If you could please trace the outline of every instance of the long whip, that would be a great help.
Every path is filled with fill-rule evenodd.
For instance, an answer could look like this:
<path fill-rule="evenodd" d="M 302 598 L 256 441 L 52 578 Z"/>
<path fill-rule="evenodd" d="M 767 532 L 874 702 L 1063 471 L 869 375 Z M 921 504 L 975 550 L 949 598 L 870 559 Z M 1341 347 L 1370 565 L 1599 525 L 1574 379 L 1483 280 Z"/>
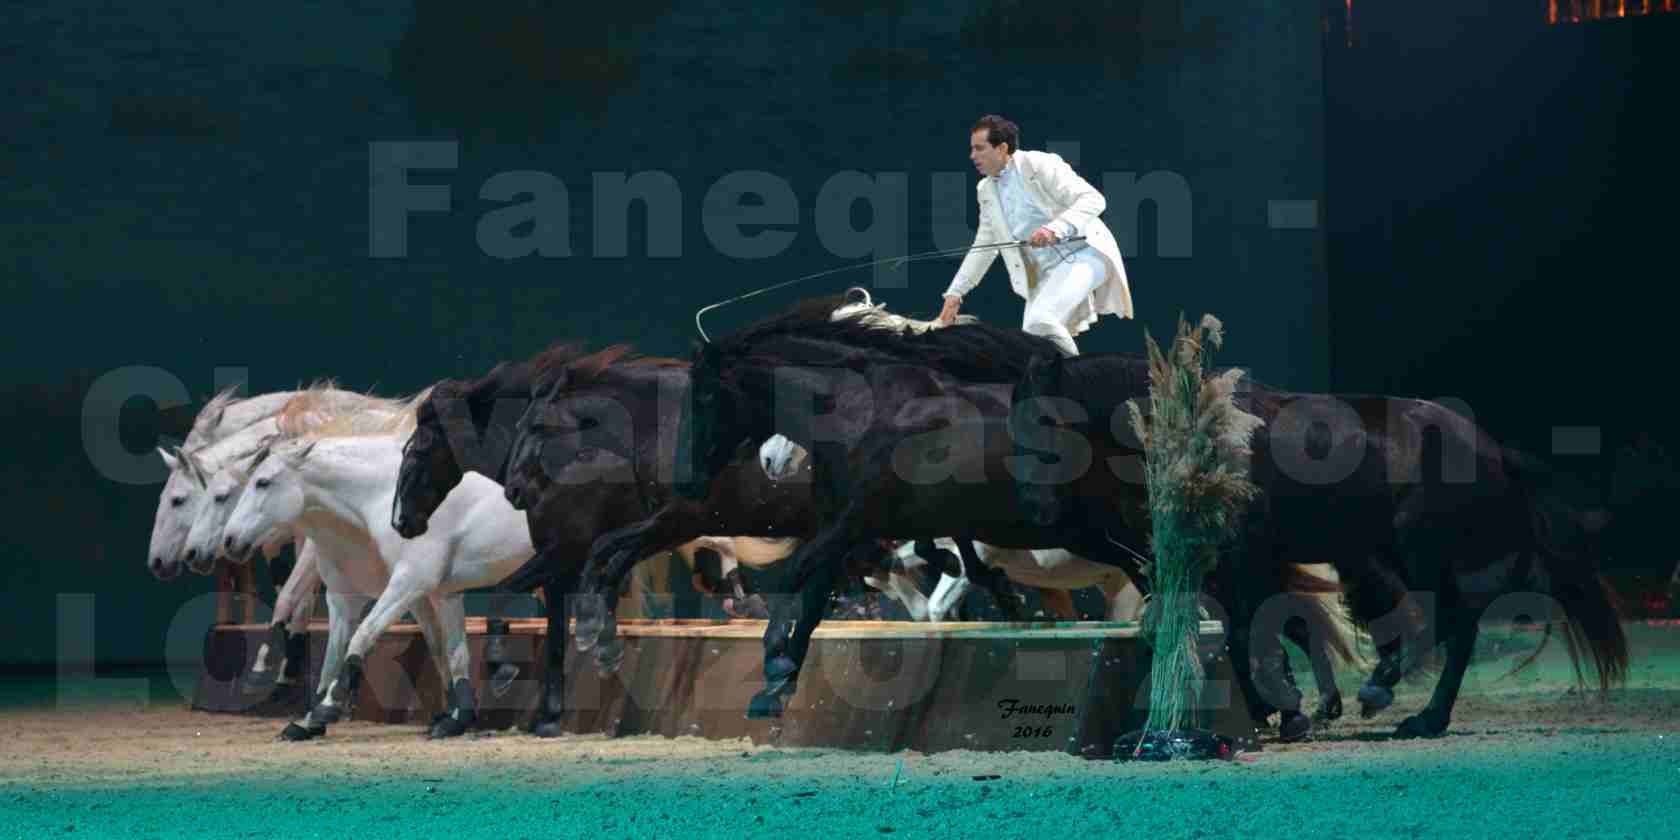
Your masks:
<path fill-rule="evenodd" d="M 710 344 L 710 340 L 701 323 L 702 316 L 712 310 L 795 284 L 845 272 L 887 264 L 894 270 L 908 263 L 966 255 L 971 252 L 984 250 L 1032 246 L 1028 239 L 1006 242 L 931 251 L 910 255 L 881 259 L 838 267 L 806 275 L 751 291 L 731 298 L 710 304 L 698 310 L 695 317 L 696 328 L 704 341 Z M 1081 235 L 1058 240 L 1053 245 L 1084 241 L 1086 237 Z"/>

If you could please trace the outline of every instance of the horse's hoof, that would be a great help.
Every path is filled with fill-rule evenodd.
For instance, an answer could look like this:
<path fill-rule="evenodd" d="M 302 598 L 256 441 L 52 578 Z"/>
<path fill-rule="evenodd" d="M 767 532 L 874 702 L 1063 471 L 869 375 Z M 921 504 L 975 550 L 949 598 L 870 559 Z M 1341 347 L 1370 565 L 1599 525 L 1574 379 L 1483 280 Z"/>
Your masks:
<path fill-rule="evenodd" d="M 502 663 L 491 676 L 488 686 L 493 698 L 499 699 L 505 696 L 512 687 L 521 672 L 519 666 L 509 663 Z"/>
<path fill-rule="evenodd" d="M 1437 738 L 1444 735 L 1447 728 L 1445 724 L 1437 725 L 1422 714 L 1418 714 L 1406 718 L 1396 729 L 1393 737 L 1397 739 L 1428 738 Z"/>
<path fill-rule="evenodd" d="M 336 705 L 318 704 L 309 712 L 309 718 L 323 726 L 339 722 L 342 716 L 341 708 Z"/>
<path fill-rule="evenodd" d="M 457 708 L 434 719 L 428 734 L 429 739 L 439 739 L 457 737 L 465 734 L 476 720 L 476 714 L 470 710 L 464 710 Z"/>
<path fill-rule="evenodd" d="M 1313 716 L 1313 722 L 1318 723 L 1326 723 L 1339 719 L 1344 713 L 1341 696 L 1337 694 L 1322 699 L 1318 709 Z"/>
<path fill-rule="evenodd" d="M 559 719 L 537 721 L 535 725 L 531 730 L 533 735 L 540 738 L 560 738 L 563 734 L 562 725 Z"/>
<path fill-rule="evenodd" d="M 267 694 L 274 690 L 278 676 L 275 670 L 270 669 L 260 672 L 248 671 L 241 676 L 240 683 L 240 689 L 243 694 L 250 695 Z"/>
<path fill-rule="evenodd" d="M 604 620 L 599 607 L 584 607 L 580 605 L 577 611 L 573 632 L 573 639 L 577 650 L 581 652 L 588 651 L 596 645 L 602 632 Z"/>
<path fill-rule="evenodd" d="M 1394 695 L 1391 689 L 1383 686 L 1367 684 L 1360 689 L 1358 695 L 1361 705 L 1361 716 L 1368 719 L 1391 705 L 1394 699 Z"/>
<path fill-rule="evenodd" d="M 610 676 L 618 672 L 623 662 L 624 654 L 624 648 L 622 640 L 616 639 L 596 647 L 596 663 L 598 675 L 602 677 Z"/>
<path fill-rule="evenodd" d="M 1312 727 L 1311 718 L 1301 713 L 1297 711 L 1282 713 L 1278 731 L 1279 740 L 1283 742 L 1294 742 L 1305 740 L 1310 734 Z"/>
<path fill-rule="evenodd" d="M 749 705 L 746 716 L 748 720 L 765 719 L 776 719 L 782 717 L 784 709 L 781 699 L 772 694 L 762 691 L 754 695 Z"/>
<path fill-rule="evenodd" d="M 303 727 L 294 722 L 288 724 L 278 736 L 280 740 L 295 742 L 301 742 L 324 736 L 326 732 L 326 725 Z"/>

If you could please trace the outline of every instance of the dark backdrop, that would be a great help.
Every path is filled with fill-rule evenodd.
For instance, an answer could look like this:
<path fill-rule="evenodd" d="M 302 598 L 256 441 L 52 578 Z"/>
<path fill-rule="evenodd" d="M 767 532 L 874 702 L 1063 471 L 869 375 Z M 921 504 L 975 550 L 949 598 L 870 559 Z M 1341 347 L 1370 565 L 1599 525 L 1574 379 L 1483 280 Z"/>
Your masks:
<path fill-rule="evenodd" d="M 1543 3 L 1475 2 L 1424 4 L 1363 0 L 1354 4 L 1353 32 L 1330 38 L 1326 55 L 1328 228 L 1330 245 L 1332 380 L 1338 389 L 1461 399 L 1494 434 L 1549 458 L 1579 501 L 1613 510 L 1609 562 L 1616 568 L 1646 568 L 1665 581 L 1676 560 L 1663 526 L 1680 500 L 1680 475 L 1670 454 L 1677 441 L 1665 384 L 1679 293 L 1669 250 L 1678 231 L 1673 203 L 1680 190 L 1675 106 L 1680 72 L 1680 13 L 1547 26 Z"/>

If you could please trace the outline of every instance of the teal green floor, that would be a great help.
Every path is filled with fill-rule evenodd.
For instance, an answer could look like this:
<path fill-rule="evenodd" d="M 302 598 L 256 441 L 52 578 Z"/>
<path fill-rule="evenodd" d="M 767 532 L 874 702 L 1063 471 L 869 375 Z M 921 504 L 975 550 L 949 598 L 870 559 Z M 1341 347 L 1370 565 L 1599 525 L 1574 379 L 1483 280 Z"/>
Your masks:
<path fill-rule="evenodd" d="M 233 766 L 204 773 L 136 771 L 119 778 L 31 771 L 26 761 L 0 765 L 0 837 L 414 837 L 465 838 L 652 837 L 698 838 L 872 836 L 1073 838 L 1262 837 L 1341 838 L 1483 836 L 1500 838 L 1675 837 L 1674 803 L 1680 802 L 1680 628 L 1630 627 L 1636 656 L 1629 684 L 1605 702 L 1570 689 L 1569 668 L 1558 643 L 1529 672 L 1502 679 L 1524 641 L 1491 639 L 1467 681 L 1461 713 L 1448 737 L 1424 742 L 1389 742 L 1385 733 L 1426 699 L 1427 686 L 1405 687 L 1393 713 L 1366 723 L 1352 714 L 1306 746 L 1271 747 L 1242 761 L 1125 765 L 1038 754 L 863 755 L 743 746 L 664 759 L 656 743 L 635 757 L 603 757 L 588 743 L 529 745 L 523 735 L 495 735 L 464 746 L 429 747 L 424 761 L 403 760 L 380 769 L 334 765 L 318 748 L 294 768 L 283 763 L 253 772 Z M 0 723 L 20 721 L 57 702 L 58 690 L 37 680 L 0 680 Z M 173 704 L 168 678 L 154 674 L 147 696 L 159 706 Z M 300 750 L 252 736 L 250 751 Z M 523 747 L 515 756 L 485 752 L 497 742 Z M 331 749 L 362 750 L 353 732 Z M 1347 673 L 1343 689 L 1357 687 L 1358 674 Z"/>

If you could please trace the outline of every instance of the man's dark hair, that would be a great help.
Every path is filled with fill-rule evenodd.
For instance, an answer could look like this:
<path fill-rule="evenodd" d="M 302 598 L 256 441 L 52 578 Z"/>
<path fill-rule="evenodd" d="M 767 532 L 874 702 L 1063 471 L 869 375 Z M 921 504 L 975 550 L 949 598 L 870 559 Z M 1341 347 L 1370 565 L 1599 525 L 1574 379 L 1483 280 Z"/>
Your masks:
<path fill-rule="evenodd" d="M 1019 150 L 1019 130 L 1017 125 L 1011 121 L 999 115 L 986 115 L 979 119 L 971 129 L 971 133 L 983 130 L 987 131 L 987 142 L 994 146 L 1008 144 L 1011 155 Z"/>

